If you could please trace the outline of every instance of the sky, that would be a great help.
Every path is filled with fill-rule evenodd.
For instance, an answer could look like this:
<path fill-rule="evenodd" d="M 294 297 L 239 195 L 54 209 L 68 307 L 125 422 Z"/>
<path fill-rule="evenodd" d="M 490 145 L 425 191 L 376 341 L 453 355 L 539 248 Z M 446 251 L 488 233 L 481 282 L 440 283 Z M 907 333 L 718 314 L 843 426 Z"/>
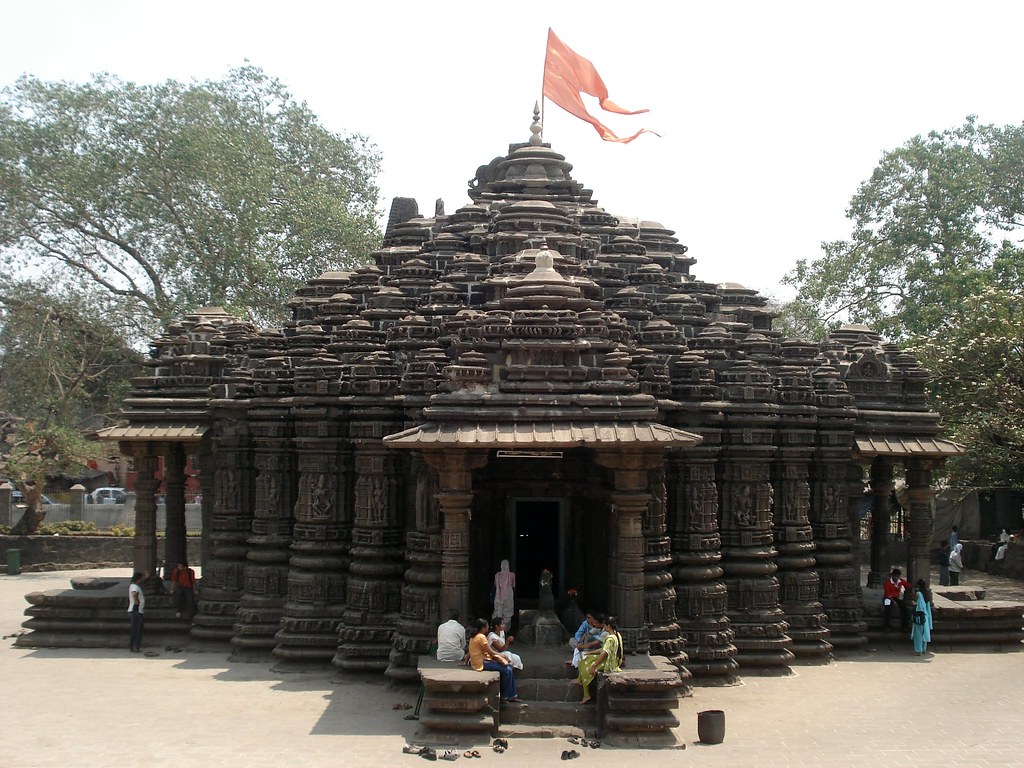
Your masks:
<path fill-rule="evenodd" d="M 477 168 L 529 138 L 534 104 L 540 98 L 547 29 L 594 63 L 617 104 L 649 114 L 601 118 L 622 136 L 649 127 L 663 137 L 644 135 L 628 145 L 603 142 L 591 126 L 547 103 L 543 137 L 574 166 L 573 177 L 594 191 L 597 202 L 612 214 L 660 222 L 690 248 L 696 278 L 713 282 L 735 282 L 784 300 L 792 295 L 780 282 L 799 260 L 819 258 L 822 242 L 845 238 L 852 232 L 844 213 L 859 184 L 867 179 L 883 154 L 917 135 L 958 126 L 972 113 L 983 123 L 1009 124 L 1024 121 L 1024 106 L 1017 103 L 1024 4 L 1005 2 L 875 2 L 735 2 L 557 1 L 318 2 L 93 0 L 0 0 L 0 84 L 8 85 L 24 72 L 49 80 L 83 81 L 102 71 L 136 82 L 217 79 L 247 61 L 283 81 L 332 131 L 367 135 L 384 157 L 379 183 L 382 221 L 394 196 L 414 197 L 427 215 L 439 196 L 449 212 L 469 202 L 465 187 Z"/>

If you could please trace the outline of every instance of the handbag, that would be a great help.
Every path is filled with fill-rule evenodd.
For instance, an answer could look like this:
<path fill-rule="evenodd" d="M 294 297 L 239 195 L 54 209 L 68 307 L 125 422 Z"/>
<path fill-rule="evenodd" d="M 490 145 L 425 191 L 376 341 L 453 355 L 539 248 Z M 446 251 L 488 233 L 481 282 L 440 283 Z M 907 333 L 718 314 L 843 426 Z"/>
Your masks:
<path fill-rule="evenodd" d="M 912 620 L 914 624 L 919 625 L 925 625 L 926 614 L 922 611 L 916 610 L 912 614 Z"/>

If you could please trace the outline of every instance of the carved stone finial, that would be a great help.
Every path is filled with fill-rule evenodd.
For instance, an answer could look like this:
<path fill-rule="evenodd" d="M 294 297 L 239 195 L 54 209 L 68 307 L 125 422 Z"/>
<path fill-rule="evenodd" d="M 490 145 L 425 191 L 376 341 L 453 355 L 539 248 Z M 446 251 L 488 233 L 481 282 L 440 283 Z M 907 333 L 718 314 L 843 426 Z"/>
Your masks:
<path fill-rule="evenodd" d="M 530 129 L 532 134 L 529 141 L 530 146 L 540 146 L 542 143 L 541 135 L 542 131 L 542 126 L 540 120 L 540 110 L 539 103 L 535 102 L 533 117 L 533 122 Z"/>

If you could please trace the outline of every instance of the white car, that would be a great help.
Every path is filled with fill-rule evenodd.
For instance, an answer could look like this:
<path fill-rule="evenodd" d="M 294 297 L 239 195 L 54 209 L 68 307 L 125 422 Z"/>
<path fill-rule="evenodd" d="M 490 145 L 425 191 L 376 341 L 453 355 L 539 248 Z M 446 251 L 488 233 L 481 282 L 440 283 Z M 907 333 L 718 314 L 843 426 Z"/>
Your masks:
<path fill-rule="evenodd" d="M 102 487 L 94 490 L 86 496 L 88 503 L 105 504 L 125 504 L 127 493 L 124 487 Z"/>

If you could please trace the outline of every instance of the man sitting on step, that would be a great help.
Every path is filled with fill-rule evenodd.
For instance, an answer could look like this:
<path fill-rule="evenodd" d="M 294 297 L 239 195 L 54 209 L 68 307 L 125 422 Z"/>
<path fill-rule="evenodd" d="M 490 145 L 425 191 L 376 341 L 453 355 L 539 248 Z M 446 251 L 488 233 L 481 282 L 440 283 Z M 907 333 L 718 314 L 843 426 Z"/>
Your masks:
<path fill-rule="evenodd" d="M 565 662 L 567 666 L 578 669 L 580 659 L 583 654 L 600 651 L 604 638 L 603 617 L 588 610 L 585 615 L 585 619 L 580 626 L 570 642 L 573 652 L 572 660 Z"/>

